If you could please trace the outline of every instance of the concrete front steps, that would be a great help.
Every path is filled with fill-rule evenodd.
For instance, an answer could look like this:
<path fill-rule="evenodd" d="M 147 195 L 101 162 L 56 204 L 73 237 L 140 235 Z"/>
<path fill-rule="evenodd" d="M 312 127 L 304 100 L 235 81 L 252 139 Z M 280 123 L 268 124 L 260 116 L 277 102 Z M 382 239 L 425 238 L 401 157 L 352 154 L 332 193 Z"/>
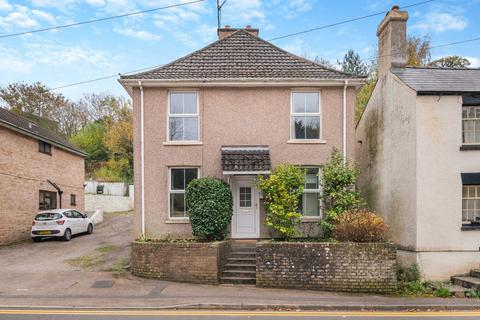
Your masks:
<path fill-rule="evenodd" d="M 480 290 L 480 269 L 472 269 L 469 274 L 465 275 L 455 276 L 451 277 L 451 281 L 456 289 L 455 292 L 457 296 L 460 295 L 460 291 L 463 291 L 463 295 L 467 290 Z"/>
<path fill-rule="evenodd" d="M 250 241 L 246 242 L 236 242 L 238 241 L 232 243 L 230 252 L 227 257 L 227 262 L 225 265 L 220 279 L 222 284 L 240 284 L 255 285 L 256 281 L 256 251 L 255 242 Z"/>

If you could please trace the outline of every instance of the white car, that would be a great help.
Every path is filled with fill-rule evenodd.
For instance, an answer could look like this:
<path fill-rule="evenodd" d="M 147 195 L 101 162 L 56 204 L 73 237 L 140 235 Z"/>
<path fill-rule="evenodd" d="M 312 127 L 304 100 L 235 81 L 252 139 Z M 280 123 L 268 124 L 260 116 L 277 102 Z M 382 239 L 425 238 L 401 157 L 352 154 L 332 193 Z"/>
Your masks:
<path fill-rule="evenodd" d="M 62 237 L 65 241 L 69 241 L 74 234 L 86 233 L 91 234 L 93 231 L 94 224 L 87 215 L 73 209 L 53 209 L 55 210 L 42 211 L 37 214 L 32 224 L 31 236 L 33 241 L 37 242 L 46 237 Z"/>

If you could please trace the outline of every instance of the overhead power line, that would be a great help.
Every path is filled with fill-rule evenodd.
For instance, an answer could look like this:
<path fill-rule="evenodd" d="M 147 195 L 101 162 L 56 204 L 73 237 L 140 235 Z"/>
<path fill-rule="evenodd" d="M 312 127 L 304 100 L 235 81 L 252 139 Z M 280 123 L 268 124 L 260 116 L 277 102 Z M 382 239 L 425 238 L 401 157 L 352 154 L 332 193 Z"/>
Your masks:
<path fill-rule="evenodd" d="M 267 40 L 268 41 L 273 41 L 302 34 L 308 33 L 340 25 L 356 21 L 365 19 L 376 16 L 385 14 L 389 12 L 390 11 L 382 11 L 380 12 L 379 12 L 367 15 L 346 20 L 318 27 L 284 35 L 272 38 Z M 401 7 L 402 9 L 416 6 L 436 1 L 437 0 L 427 0 L 421 2 L 415 3 Z"/>
<path fill-rule="evenodd" d="M 109 20 L 148 13 L 171 8 L 177 7 L 184 6 L 204 1 L 206 0 L 195 0 L 193 1 L 187 2 L 166 6 L 154 8 L 146 10 L 139 11 L 113 16 L 78 22 L 50 27 L 21 32 L 14 33 L 10 34 L 0 35 L 0 39 L 5 38 L 23 35 L 36 33 L 66 28 L 99 22 Z"/>

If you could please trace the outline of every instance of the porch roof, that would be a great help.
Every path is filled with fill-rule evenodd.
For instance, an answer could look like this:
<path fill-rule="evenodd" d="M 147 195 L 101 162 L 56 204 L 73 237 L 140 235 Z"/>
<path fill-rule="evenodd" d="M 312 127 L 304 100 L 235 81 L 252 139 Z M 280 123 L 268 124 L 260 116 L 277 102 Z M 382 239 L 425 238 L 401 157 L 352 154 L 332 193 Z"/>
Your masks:
<path fill-rule="evenodd" d="M 266 174 L 270 173 L 271 166 L 269 150 L 269 146 L 221 146 L 221 161 L 223 174 Z"/>

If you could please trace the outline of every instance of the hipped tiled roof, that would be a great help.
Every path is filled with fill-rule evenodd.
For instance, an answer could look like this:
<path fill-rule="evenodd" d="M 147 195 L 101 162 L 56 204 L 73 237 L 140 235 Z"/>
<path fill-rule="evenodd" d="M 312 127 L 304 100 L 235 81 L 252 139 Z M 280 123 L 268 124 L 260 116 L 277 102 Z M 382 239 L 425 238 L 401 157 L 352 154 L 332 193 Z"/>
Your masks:
<path fill-rule="evenodd" d="M 319 64 L 297 56 L 285 51 L 266 41 L 249 33 L 243 29 L 239 29 L 230 35 L 186 56 L 164 66 L 145 72 L 129 75 L 123 75 L 120 79 L 131 79 L 188 80 L 208 81 L 219 80 L 299 80 L 303 79 L 316 80 L 336 80 L 365 78 L 360 76 L 348 74 Z"/>
<path fill-rule="evenodd" d="M 269 171 L 271 168 L 269 150 L 268 146 L 222 146 L 221 150 L 222 170 L 226 172 Z"/>
<path fill-rule="evenodd" d="M 455 93 L 480 92 L 480 69 L 451 69 L 443 68 L 407 67 L 405 68 L 396 68 L 392 69 L 392 72 L 411 88 L 419 93 Z"/>
<path fill-rule="evenodd" d="M 65 150 L 73 152 L 82 156 L 88 156 L 84 151 L 70 143 L 68 141 L 52 132 L 39 126 L 28 119 L 27 119 L 5 109 L 0 107 L 0 125 L 7 127 L 21 133 L 23 133 L 37 137 L 38 139 L 46 142 L 51 143 Z"/>

